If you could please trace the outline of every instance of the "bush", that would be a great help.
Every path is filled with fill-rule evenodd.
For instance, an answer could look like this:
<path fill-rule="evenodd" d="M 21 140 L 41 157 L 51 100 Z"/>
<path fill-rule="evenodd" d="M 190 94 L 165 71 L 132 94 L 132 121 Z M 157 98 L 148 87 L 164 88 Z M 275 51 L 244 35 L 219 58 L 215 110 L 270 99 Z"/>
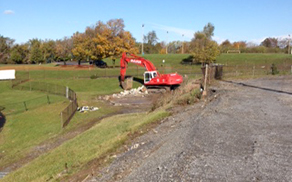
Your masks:
<path fill-rule="evenodd" d="M 96 75 L 91 75 L 90 78 L 93 79 L 97 79 L 99 77 Z"/>
<path fill-rule="evenodd" d="M 275 75 L 279 73 L 279 71 L 277 69 L 276 65 L 273 63 L 271 67 L 271 71 L 272 75 Z"/>

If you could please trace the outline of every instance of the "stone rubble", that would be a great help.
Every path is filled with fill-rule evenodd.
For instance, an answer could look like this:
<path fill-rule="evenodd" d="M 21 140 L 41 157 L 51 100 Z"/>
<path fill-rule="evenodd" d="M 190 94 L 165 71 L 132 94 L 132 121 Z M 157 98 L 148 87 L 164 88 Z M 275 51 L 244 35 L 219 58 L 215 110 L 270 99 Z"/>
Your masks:
<path fill-rule="evenodd" d="M 141 86 L 141 87 L 130 89 L 132 90 L 126 90 L 122 91 L 118 94 L 113 94 L 112 97 L 115 98 L 119 98 L 123 97 L 127 95 L 133 95 L 138 96 L 136 95 L 141 95 L 143 96 L 148 94 L 148 92 L 145 86 Z"/>

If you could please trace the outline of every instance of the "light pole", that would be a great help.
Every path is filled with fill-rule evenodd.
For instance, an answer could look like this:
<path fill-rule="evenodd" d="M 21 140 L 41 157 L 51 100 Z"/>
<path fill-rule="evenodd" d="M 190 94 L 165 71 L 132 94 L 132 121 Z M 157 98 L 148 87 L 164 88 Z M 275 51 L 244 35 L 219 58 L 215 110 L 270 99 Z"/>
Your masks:
<path fill-rule="evenodd" d="M 167 32 L 166 45 L 166 54 L 168 54 L 168 30 Z"/>
<path fill-rule="evenodd" d="M 290 45 L 290 33 L 288 36 L 288 54 L 292 54 L 291 52 Z"/>
<path fill-rule="evenodd" d="M 182 54 L 184 54 L 184 41 L 182 41 Z M 182 34 L 182 37 L 184 37 L 184 34 Z"/>
<path fill-rule="evenodd" d="M 143 56 L 144 54 L 143 46 L 144 40 L 144 24 L 142 24 L 142 49 L 141 52 Z"/>

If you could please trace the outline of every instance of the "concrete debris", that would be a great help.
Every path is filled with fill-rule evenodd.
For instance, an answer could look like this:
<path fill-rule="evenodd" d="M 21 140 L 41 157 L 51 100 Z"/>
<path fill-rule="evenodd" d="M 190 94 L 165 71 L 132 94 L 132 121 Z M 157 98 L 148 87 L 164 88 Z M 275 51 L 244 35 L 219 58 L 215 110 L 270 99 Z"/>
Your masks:
<path fill-rule="evenodd" d="M 77 110 L 78 111 L 81 113 L 85 113 L 89 111 L 96 111 L 100 109 L 98 107 L 88 106 L 81 106 L 83 107 L 78 107 Z"/>
<path fill-rule="evenodd" d="M 118 94 L 113 94 L 112 97 L 115 98 L 119 98 L 123 97 L 127 95 L 140 95 L 144 96 L 144 95 L 148 94 L 148 92 L 145 86 L 142 86 L 140 87 L 129 90 L 126 90 L 122 91 Z"/>
<path fill-rule="evenodd" d="M 137 144 L 134 144 L 129 150 L 137 149 L 139 146 L 138 142 Z"/>

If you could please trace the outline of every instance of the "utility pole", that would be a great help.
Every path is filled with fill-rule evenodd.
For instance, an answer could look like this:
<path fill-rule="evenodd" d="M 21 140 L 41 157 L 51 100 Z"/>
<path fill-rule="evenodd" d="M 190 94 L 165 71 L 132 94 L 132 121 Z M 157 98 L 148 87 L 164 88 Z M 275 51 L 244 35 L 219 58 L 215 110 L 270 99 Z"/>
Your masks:
<path fill-rule="evenodd" d="M 143 56 L 144 54 L 143 46 L 144 40 L 144 24 L 142 24 L 142 49 L 141 52 Z"/>

